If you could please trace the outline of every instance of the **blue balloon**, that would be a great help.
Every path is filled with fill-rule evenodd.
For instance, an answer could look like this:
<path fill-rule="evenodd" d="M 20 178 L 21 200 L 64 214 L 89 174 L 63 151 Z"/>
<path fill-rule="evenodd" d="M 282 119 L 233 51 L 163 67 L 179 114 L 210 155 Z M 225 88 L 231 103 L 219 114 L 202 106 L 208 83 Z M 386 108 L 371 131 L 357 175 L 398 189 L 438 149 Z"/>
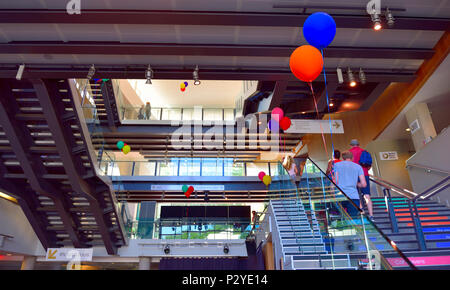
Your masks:
<path fill-rule="evenodd" d="M 336 24 L 333 18 L 329 14 L 322 12 L 316 12 L 309 16 L 306 20 L 303 26 L 303 35 L 310 45 L 314 46 L 320 50 L 328 46 L 333 40 L 335 36 L 336 32 Z"/>
<path fill-rule="evenodd" d="M 279 129 L 279 126 L 278 122 L 274 121 L 276 120 L 270 120 L 268 123 L 268 127 L 271 132 L 272 130 L 272 126 L 273 128 L 273 130 L 276 131 Z"/>

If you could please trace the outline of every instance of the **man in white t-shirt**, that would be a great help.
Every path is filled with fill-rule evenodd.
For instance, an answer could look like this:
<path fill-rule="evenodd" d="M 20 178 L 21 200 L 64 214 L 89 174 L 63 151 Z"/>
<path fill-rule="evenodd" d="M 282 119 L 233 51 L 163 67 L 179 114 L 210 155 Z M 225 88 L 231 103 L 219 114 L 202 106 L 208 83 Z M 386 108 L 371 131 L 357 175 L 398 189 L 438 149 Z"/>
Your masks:
<path fill-rule="evenodd" d="M 358 164 L 352 162 L 353 158 L 353 154 L 349 151 L 344 151 L 346 152 L 342 153 L 343 161 L 335 164 L 334 166 L 336 178 L 336 183 L 343 192 L 354 202 L 358 208 L 360 203 L 360 198 L 358 192 L 357 187 L 366 187 L 367 185 L 366 181 L 362 167 Z M 358 210 L 353 206 L 348 203 L 347 210 L 350 216 L 354 216 L 358 214 Z"/>

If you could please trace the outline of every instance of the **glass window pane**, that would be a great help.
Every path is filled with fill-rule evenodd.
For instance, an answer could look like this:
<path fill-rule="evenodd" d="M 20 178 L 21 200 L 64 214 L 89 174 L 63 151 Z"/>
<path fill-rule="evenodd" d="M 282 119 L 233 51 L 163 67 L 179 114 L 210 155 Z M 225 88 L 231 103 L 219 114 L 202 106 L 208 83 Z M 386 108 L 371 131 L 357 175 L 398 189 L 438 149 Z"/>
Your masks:
<path fill-rule="evenodd" d="M 263 171 L 267 174 L 269 174 L 268 167 L 268 163 L 247 163 L 247 176 L 258 176 L 259 172 Z"/>
<path fill-rule="evenodd" d="M 222 168 L 223 163 L 223 159 L 219 158 L 204 158 L 202 161 L 202 176 L 221 176 L 223 175 Z"/>
<path fill-rule="evenodd" d="M 155 174 L 155 172 L 156 162 L 148 162 L 142 161 L 144 162 L 135 162 L 134 175 L 135 176 L 154 176 Z"/>
<path fill-rule="evenodd" d="M 225 176 L 244 176 L 245 174 L 244 163 L 242 162 L 233 162 L 233 160 L 231 159 L 229 159 L 225 161 Z"/>
<path fill-rule="evenodd" d="M 190 158 L 186 159 L 180 159 L 180 171 L 179 175 L 182 176 L 200 176 L 200 159 L 194 158 Z"/>
<path fill-rule="evenodd" d="M 178 167 L 178 163 L 177 160 L 173 161 L 171 160 L 167 160 L 169 161 L 158 161 L 158 176 L 177 176 Z"/>
<path fill-rule="evenodd" d="M 162 115 L 162 120 L 181 120 L 181 109 L 171 109 L 163 108 Z"/>
<path fill-rule="evenodd" d="M 203 116 L 203 120 L 213 121 L 218 120 L 223 120 L 222 109 L 204 109 Z"/>
<path fill-rule="evenodd" d="M 227 121 L 233 121 L 235 120 L 234 113 L 234 109 L 224 109 L 224 120 Z"/>

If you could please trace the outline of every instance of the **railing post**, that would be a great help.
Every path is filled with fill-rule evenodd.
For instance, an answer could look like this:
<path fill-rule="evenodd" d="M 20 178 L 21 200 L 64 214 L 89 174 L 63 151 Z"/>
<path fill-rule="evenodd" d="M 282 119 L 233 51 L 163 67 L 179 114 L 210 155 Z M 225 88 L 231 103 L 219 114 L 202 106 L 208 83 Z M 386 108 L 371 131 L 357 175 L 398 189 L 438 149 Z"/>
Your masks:
<path fill-rule="evenodd" d="M 411 200 L 408 200 L 408 204 L 413 223 L 414 223 L 415 230 L 420 250 L 423 251 L 427 250 L 426 244 L 423 232 L 421 225 L 420 219 L 416 205 L 415 200 L 412 203 Z"/>
<path fill-rule="evenodd" d="M 391 196 L 390 191 L 388 188 L 384 188 L 383 191 L 386 200 L 386 204 L 388 211 L 390 222 L 391 222 L 392 230 L 394 233 L 398 233 L 399 232 L 397 220 L 395 213 L 395 210 L 393 206 Z"/>

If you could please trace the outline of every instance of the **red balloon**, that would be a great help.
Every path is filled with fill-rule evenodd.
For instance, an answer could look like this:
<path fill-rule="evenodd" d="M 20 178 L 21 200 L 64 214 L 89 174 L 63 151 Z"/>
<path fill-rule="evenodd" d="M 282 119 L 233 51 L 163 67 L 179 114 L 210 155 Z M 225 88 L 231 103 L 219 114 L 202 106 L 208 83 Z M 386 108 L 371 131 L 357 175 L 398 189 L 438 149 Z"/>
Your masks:
<path fill-rule="evenodd" d="M 185 90 L 185 88 L 180 88 L 180 89 L 183 93 Z"/>
<path fill-rule="evenodd" d="M 289 117 L 283 117 L 280 122 L 280 125 L 281 129 L 285 131 L 286 130 L 291 126 L 291 121 Z"/>
<path fill-rule="evenodd" d="M 258 178 L 262 181 L 264 176 L 266 175 L 265 172 L 261 171 L 260 173 L 259 171 Z"/>
<path fill-rule="evenodd" d="M 308 45 L 303 45 L 294 50 L 290 57 L 290 68 L 293 74 L 299 79 L 306 82 L 311 82 L 315 80 L 321 73 L 323 69 L 323 59 L 322 55 L 318 49 L 312 46 Z"/>

